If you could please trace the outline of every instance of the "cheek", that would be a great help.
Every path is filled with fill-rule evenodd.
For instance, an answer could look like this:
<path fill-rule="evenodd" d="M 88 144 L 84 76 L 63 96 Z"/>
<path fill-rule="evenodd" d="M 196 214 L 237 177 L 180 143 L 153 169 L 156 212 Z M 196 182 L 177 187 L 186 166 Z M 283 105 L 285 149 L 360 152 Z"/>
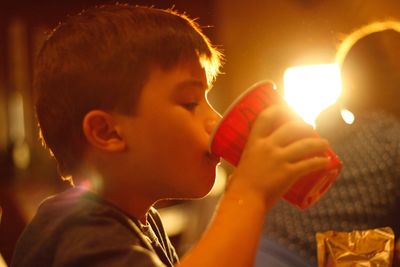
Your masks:
<path fill-rule="evenodd" d="M 165 117 L 159 124 L 159 134 L 161 138 L 164 137 L 165 142 L 172 146 L 181 146 L 175 149 L 182 149 L 192 147 L 196 147 L 199 149 L 203 149 L 207 144 L 208 140 L 204 127 L 199 119 L 194 117 L 186 111 L 181 111 L 179 109 Z"/>
<path fill-rule="evenodd" d="M 176 157 L 183 157 L 182 161 L 183 160 L 188 159 L 193 159 L 193 157 L 198 157 L 199 154 L 204 152 L 207 146 L 206 138 L 204 138 L 196 125 L 193 125 L 193 127 L 179 127 L 179 124 L 174 130 L 164 134 L 165 139 L 164 140 L 163 146 L 169 153 L 173 152 Z M 170 126 L 173 127 L 173 125 Z"/>

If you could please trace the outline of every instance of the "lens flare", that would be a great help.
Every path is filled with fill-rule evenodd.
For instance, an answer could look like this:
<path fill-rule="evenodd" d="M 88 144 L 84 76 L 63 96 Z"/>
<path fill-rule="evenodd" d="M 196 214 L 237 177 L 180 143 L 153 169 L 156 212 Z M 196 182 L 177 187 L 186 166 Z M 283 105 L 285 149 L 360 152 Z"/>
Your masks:
<path fill-rule="evenodd" d="M 318 65 L 295 66 L 287 69 L 284 74 L 284 95 L 285 99 L 294 110 L 308 123 L 315 126 L 315 120 L 322 110 L 335 103 L 341 92 L 341 81 L 339 65 L 335 64 L 322 64 Z"/>

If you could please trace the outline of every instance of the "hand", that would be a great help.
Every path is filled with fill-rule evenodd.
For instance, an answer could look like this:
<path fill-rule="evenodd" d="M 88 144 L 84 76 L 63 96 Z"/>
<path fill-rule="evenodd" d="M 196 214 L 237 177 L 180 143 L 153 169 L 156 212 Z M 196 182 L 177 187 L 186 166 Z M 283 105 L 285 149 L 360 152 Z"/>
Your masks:
<path fill-rule="evenodd" d="M 270 203 L 275 201 L 288 190 L 293 183 L 300 177 L 324 167 L 328 164 L 329 160 L 326 156 L 315 156 L 322 155 L 327 150 L 328 144 L 326 140 L 316 137 L 314 129 L 303 121 L 295 116 L 290 116 L 291 111 L 288 107 L 281 105 L 274 105 L 262 112 L 255 121 L 238 165 L 233 174 L 231 179 L 237 179 L 240 183 L 243 190 L 250 190 L 252 194 L 259 194 L 266 201 Z"/>

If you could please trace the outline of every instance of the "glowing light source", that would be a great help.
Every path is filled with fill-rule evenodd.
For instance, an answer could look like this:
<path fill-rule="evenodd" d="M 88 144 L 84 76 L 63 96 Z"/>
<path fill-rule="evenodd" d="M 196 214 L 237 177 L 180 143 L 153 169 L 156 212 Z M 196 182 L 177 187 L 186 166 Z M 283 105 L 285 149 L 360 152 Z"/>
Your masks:
<path fill-rule="evenodd" d="M 319 65 L 296 66 L 287 69 L 284 74 L 284 96 L 286 100 L 297 113 L 308 123 L 315 126 L 315 120 L 321 111 L 335 102 L 340 95 L 341 91 L 341 85 L 340 70 L 338 64 L 323 64 Z"/>
<path fill-rule="evenodd" d="M 1 255 L 0 253 L 0 267 L 7 267 L 7 265 L 2 256 Z"/>
<path fill-rule="evenodd" d="M 26 142 L 19 142 L 15 143 L 13 148 L 12 155 L 13 161 L 16 167 L 20 169 L 27 169 L 29 165 L 31 158 L 30 148 Z"/>
<path fill-rule="evenodd" d="M 27 169 L 30 163 L 31 155 L 29 146 L 26 142 L 25 137 L 26 137 L 25 130 L 24 106 L 22 93 L 16 92 L 10 95 L 9 106 L 9 133 L 10 139 L 13 145 L 12 157 L 15 166 L 20 169 Z"/>
<path fill-rule="evenodd" d="M 355 118 L 354 114 L 350 111 L 346 109 L 342 109 L 341 112 L 341 116 L 344 121 L 348 124 L 352 124 L 354 122 Z"/>
<path fill-rule="evenodd" d="M 10 138 L 13 142 L 17 142 L 25 139 L 25 131 L 24 120 L 25 122 L 24 113 L 24 109 L 23 98 L 21 93 L 15 92 L 10 96 L 9 105 L 9 119 L 10 125 L 9 132 Z"/>

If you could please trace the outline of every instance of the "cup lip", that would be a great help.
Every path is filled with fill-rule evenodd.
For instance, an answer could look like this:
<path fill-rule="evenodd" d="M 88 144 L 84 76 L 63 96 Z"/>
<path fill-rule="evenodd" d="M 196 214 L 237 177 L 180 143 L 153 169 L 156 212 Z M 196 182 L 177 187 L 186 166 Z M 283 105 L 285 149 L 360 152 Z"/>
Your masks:
<path fill-rule="evenodd" d="M 211 149 L 214 139 L 214 137 L 221 124 L 225 121 L 225 119 L 227 116 L 232 110 L 244 97 L 257 88 L 264 85 L 270 85 L 272 89 L 277 90 L 277 86 L 273 80 L 267 79 L 266 80 L 262 80 L 255 83 L 250 86 L 240 94 L 235 99 L 228 107 L 223 114 L 221 119 L 220 120 L 214 128 L 210 135 L 208 145 L 208 149 L 210 153 L 213 153 Z"/>

